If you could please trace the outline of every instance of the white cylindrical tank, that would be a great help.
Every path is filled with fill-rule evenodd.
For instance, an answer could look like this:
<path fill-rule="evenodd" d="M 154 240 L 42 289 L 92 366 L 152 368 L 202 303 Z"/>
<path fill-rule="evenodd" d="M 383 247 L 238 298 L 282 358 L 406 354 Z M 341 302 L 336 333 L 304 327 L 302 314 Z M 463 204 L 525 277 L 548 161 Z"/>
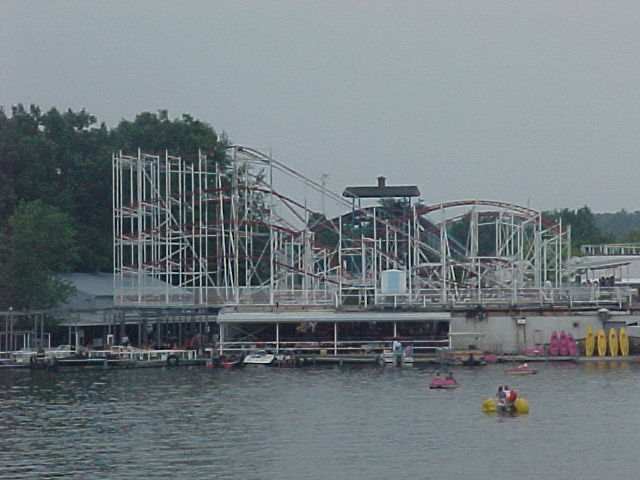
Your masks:
<path fill-rule="evenodd" d="M 381 294 L 386 295 L 403 294 L 407 292 L 406 276 L 406 272 L 402 270 L 393 269 L 389 270 L 381 271 Z"/>

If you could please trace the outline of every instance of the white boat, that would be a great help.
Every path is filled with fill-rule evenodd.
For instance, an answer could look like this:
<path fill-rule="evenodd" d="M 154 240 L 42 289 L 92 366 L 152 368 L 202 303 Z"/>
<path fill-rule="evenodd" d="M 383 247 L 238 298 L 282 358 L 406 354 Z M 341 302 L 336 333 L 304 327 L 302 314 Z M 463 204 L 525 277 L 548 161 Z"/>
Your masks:
<path fill-rule="evenodd" d="M 246 355 L 242 363 L 245 365 L 268 365 L 272 364 L 275 358 L 275 355 L 264 351 L 257 351 Z"/>
<path fill-rule="evenodd" d="M 11 358 L 16 364 L 23 365 L 30 365 L 38 358 L 43 359 L 55 359 L 55 360 L 67 358 L 75 356 L 76 353 L 72 346 L 67 345 L 63 345 L 56 348 L 40 350 L 24 349 L 16 351 L 11 353 Z"/>

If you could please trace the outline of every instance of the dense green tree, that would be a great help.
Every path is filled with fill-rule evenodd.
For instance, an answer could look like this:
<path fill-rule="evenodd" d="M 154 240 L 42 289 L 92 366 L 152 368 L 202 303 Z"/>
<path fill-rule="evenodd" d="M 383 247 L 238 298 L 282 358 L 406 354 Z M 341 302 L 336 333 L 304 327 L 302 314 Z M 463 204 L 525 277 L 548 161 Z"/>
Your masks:
<path fill-rule="evenodd" d="M 170 120 L 166 110 L 162 110 L 157 113 L 144 112 L 136 116 L 134 121 L 123 120 L 112 132 L 114 146 L 127 152 L 135 152 L 139 148 L 147 153 L 162 154 L 167 151 L 174 155 L 179 155 L 188 160 L 195 158 L 199 149 L 218 162 L 225 160 L 225 148 L 228 142 L 225 136 L 219 137 L 209 124 L 195 119 L 187 114 L 183 114 L 181 118 Z"/>
<path fill-rule="evenodd" d="M 113 153 L 120 150 L 134 155 L 138 148 L 148 153 L 162 154 L 166 150 L 187 160 L 195 158 L 199 149 L 218 162 L 225 162 L 227 141 L 224 136 L 219 137 L 211 126 L 188 115 L 171 120 L 166 111 L 139 114 L 133 121 L 122 120 L 117 127 L 110 129 L 103 124 L 98 125 L 95 117 L 84 110 L 61 112 L 54 108 L 45 113 L 35 106 L 28 108 L 18 105 L 11 109 L 10 116 L 0 109 L 0 233 L 7 228 L 8 221 L 19 201 L 31 201 L 39 199 L 69 215 L 75 228 L 78 257 L 77 272 L 110 271 L 112 267 L 112 206 L 111 161 Z"/>
<path fill-rule="evenodd" d="M 587 205 L 575 210 L 565 209 L 545 212 L 546 215 L 557 220 L 562 218 L 563 226 L 571 225 L 571 235 L 574 254 L 579 254 L 579 247 L 586 244 L 598 244 L 613 241 L 614 237 L 602 232 L 598 227 L 593 213 Z"/>
<path fill-rule="evenodd" d="M 72 291 L 72 287 L 55 277 L 56 273 L 71 271 L 77 262 L 73 225 L 70 216 L 59 209 L 46 204 L 40 200 L 20 202 L 8 221 L 8 227 L 2 235 L 0 254 L 0 304 L 5 308 L 11 306 L 17 309 L 35 309 L 48 308 L 64 301 Z"/>
<path fill-rule="evenodd" d="M 617 241 L 628 241 L 627 237 L 635 231 L 640 231 L 640 211 L 629 212 L 623 209 L 617 212 L 611 213 L 602 213 L 594 214 L 596 224 L 600 230 Z"/>
<path fill-rule="evenodd" d="M 622 242 L 627 243 L 636 243 L 636 244 L 640 243 L 640 230 L 633 230 L 628 233 L 622 238 Z"/>

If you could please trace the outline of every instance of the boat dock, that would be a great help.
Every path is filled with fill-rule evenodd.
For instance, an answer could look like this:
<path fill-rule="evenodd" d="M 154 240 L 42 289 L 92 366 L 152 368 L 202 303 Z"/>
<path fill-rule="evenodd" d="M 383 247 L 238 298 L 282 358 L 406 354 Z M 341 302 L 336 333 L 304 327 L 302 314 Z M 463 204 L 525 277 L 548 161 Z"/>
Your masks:
<path fill-rule="evenodd" d="M 503 355 L 484 354 L 480 352 L 461 351 L 457 352 L 442 351 L 430 354 L 414 354 L 409 362 L 403 362 L 400 355 L 395 362 L 384 362 L 384 354 L 376 353 L 339 354 L 334 355 L 324 351 L 320 353 L 303 352 L 299 353 L 282 353 L 275 356 L 274 366 L 294 367 L 333 365 L 341 366 L 352 365 L 366 365 L 373 366 L 394 364 L 405 366 L 433 366 L 471 368 L 480 368 L 484 365 L 522 363 L 579 363 L 596 364 L 621 362 L 628 363 L 640 363 L 640 355 L 618 356 L 595 356 Z M 60 351 L 50 350 L 43 356 L 38 357 L 37 352 L 16 351 L 7 358 L 0 358 L 0 369 L 44 369 L 55 370 L 62 368 L 151 368 L 216 365 L 219 358 L 213 348 L 200 353 L 194 350 L 159 350 L 117 349 L 113 351 L 92 351 L 84 352 L 80 355 L 60 355 Z M 470 354 L 479 364 L 469 365 L 464 363 Z M 235 357 L 242 358 L 242 353 Z"/>

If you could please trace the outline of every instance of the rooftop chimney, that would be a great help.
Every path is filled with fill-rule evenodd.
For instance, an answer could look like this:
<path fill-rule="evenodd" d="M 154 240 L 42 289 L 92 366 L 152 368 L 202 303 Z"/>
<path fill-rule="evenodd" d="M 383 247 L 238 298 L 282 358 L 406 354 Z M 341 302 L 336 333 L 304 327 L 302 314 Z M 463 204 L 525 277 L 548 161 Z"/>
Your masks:
<path fill-rule="evenodd" d="M 385 188 L 385 184 L 386 180 L 384 176 L 379 176 L 377 177 L 378 183 L 378 188 Z"/>

